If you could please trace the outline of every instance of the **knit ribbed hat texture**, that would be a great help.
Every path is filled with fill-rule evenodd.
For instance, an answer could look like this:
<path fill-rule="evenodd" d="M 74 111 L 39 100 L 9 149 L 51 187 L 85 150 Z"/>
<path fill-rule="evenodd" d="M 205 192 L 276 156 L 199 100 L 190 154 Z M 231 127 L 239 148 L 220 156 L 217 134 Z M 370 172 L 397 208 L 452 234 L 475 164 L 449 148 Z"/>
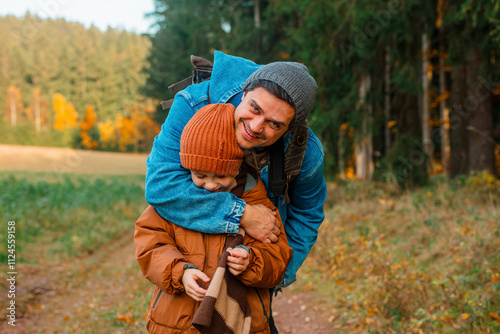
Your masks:
<path fill-rule="evenodd" d="M 239 169 L 243 161 L 244 153 L 238 145 L 235 132 L 234 121 L 234 115 L 235 109 L 233 105 L 229 104 L 211 104 L 200 108 L 186 125 L 181 135 L 180 150 L 180 157 L 182 166 L 187 169 L 212 173 L 216 175 L 233 176 L 238 175 Z"/>
<path fill-rule="evenodd" d="M 252 82 L 261 79 L 273 82 L 285 90 L 288 94 L 293 102 L 295 110 L 295 116 L 290 125 L 289 130 L 293 130 L 294 126 L 299 126 L 305 121 L 312 110 L 314 104 L 317 87 L 316 82 L 309 72 L 306 66 L 300 63 L 294 62 L 275 62 L 266 65 L 260 68 L 248 77 L 244 85 L 244 90 Z"/>

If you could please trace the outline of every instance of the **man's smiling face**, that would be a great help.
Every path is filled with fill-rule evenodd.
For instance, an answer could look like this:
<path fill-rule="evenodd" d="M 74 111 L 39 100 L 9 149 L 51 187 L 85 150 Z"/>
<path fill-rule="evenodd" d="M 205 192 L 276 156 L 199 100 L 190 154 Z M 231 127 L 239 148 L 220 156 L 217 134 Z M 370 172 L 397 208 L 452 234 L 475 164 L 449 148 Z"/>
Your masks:
<path fill-rule="evenodd" d="M 285 101 L 275 96 L 265 89 L 260 86 L 250 91 L 245 91 L 241 102 L 235 112 L 235 127 L 236 135 L 239 146 L 243 149 L 248 149 L 265 146 L 269 146 L 276 142 L 287 130 L 290 123 L 294 117 L 295 111 L 293 107 Z"/>

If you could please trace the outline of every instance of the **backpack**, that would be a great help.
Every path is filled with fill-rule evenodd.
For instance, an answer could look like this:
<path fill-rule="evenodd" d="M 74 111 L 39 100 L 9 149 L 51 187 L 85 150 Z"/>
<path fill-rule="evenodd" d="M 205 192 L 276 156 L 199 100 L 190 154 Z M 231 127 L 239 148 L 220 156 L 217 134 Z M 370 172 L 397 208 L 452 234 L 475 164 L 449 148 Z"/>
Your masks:
<path fill-rule="evenodd" d="M 278 206 L 277 200 L 283 193 L 288 204 L 289 200 L 288 192 L 290 183 L 297 178 L 300 172 L 307 145 L 309 133 L 309 128 L 307 120 L 291 132 L 291 138 L 286 151 L 284 149 L 284 141 L 282 137 L 269 148 L 270 161 L 269 168 L 269 185 L 272 195 L 275 200 L 275 205 Z M 191 55 L 190 60 L 193 67 L 193 75 L 169 86 L 169 91 L 174 94 L 193 84 L 197 84 L 210 79 L 213 66 L 213 62 L 201 57 Z M 173 105 L 173 99 L 161 102 L 163 110 L 168 110 Z M 208 101 L 210 104 L 210 96 Z"/>

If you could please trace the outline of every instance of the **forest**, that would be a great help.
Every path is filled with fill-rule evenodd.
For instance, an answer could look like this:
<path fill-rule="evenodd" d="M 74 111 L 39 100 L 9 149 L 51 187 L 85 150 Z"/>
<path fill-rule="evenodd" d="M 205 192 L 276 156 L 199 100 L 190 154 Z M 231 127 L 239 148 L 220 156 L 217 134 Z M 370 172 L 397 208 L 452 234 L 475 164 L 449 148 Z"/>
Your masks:
<path fill-rule="evenodd" d="M 60 146 L 93 149 L 131 151 L 147 151 L 151 146 L 153 138 L 159 131 L 159 125 L 148 116 L 155 110 L 155 102 L 139 90 L 145 84 L 145 76 L 142 71 L 151 43 L 149 37 L 111 29 L 103 32 L 94 27 L 86 29 L 80 24 L 62 20 L 43 20 L 28 13 L 23 19 L 12 16 L 0 17 L 0 62 L 0 104 L 5 109 L 0 127 L 4 135 L 1 143 L 46 146 Z"/>
<path fill-rule="evenodd" d="M 500 170 L 500 68 L 498 59 L 500 48 L 499 0 L 449 2 L 445 0 L 422 1 L 408 0 L 347 1 L 235 0 L 200 1 L 156 0 L 154 13 L 157 29 L 156 34 L 140 36 L 110 29 L 104 32 L 61 20 L 44 20 L 28 15 L 23 18 L 0 17 L 1 41 L 0 101 L 5 110 L 2 128 L 7 129 L 22 128 L 33 141 L 15 131 L 3 141 L 12 143 L 23 138 L 28 143 L 41 142 L 85 148 L 130 151 L 147 151 L 167 114 L 158 103 L 169 98 L 168 86 L 190 75 L 192 70 L 188 57 L 193 54 L 212 60 L 215 49 L 263 64 L 273 61 L 299 61 L 307 66 L 320 87 L 309 125 L 323 142 L 325 153 L 325 174 L 329 177 L 390 181 L 406 187 L 426 183 L 431 174 L 464 175 L 481 170 L 498 177 Z"/>
<path fill-rule="evenodd" d="M 105 31 L 60 19 L 42 19 L 34 15 L 0 17 L 0 190 L 0 220 L 16 228 L 17 313 L 16 332 L 36 332 L 117 333 L 143 333 L 154 285 L 144 277 L 137 264 L 132 240 L 134 224 L 147 205 L 144 197 L 146 160 L 153 141 L 168 113 L 159 104 L 172 98 L 167 87 L 191 75 L 190 54 L 212 59 L 216 50 L 264 64 L 275 61 L 296 61 L 306 64 L 319 86 L 309 125 L 323 143 L 328 194 L 324 206 L 325 218 L 320 227 L 317 240 L 299 272 L 297 281 L 273 299 L 273 313 L 280 333 L 500 333 L 500 320 L 500 92 L 500 0 L 355 0 L 155 0 L 155 33 L 141 35 L 109 28 Z M 7 233 L 0 234 L 0 260 L 5 266 L 9 255 Z M 6 317 L 0 317 L 0 333 L 12 332 Z M 0 298 L 0 308 L 7 310 L 9 300 Z M 8 290 L 9 281 L 1 280 L 0 289 Z"/>

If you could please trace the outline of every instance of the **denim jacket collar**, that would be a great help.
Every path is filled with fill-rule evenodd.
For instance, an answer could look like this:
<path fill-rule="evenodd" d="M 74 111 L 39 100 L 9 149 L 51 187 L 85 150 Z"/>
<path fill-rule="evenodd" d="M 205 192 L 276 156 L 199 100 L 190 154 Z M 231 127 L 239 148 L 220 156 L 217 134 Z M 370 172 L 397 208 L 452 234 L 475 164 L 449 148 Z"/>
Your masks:
<path fill-rule="evenodd" d="M 243 90 L 243 85 L 246 79 L 255 71 L 262 66 L 244 58 L 228 55 L 219 51 L 215 51 L 214 56 L 214 65 L 211 77 L 209 88 L 210 101 L 213 103 L 227 103 L 229 99 Z"/>

